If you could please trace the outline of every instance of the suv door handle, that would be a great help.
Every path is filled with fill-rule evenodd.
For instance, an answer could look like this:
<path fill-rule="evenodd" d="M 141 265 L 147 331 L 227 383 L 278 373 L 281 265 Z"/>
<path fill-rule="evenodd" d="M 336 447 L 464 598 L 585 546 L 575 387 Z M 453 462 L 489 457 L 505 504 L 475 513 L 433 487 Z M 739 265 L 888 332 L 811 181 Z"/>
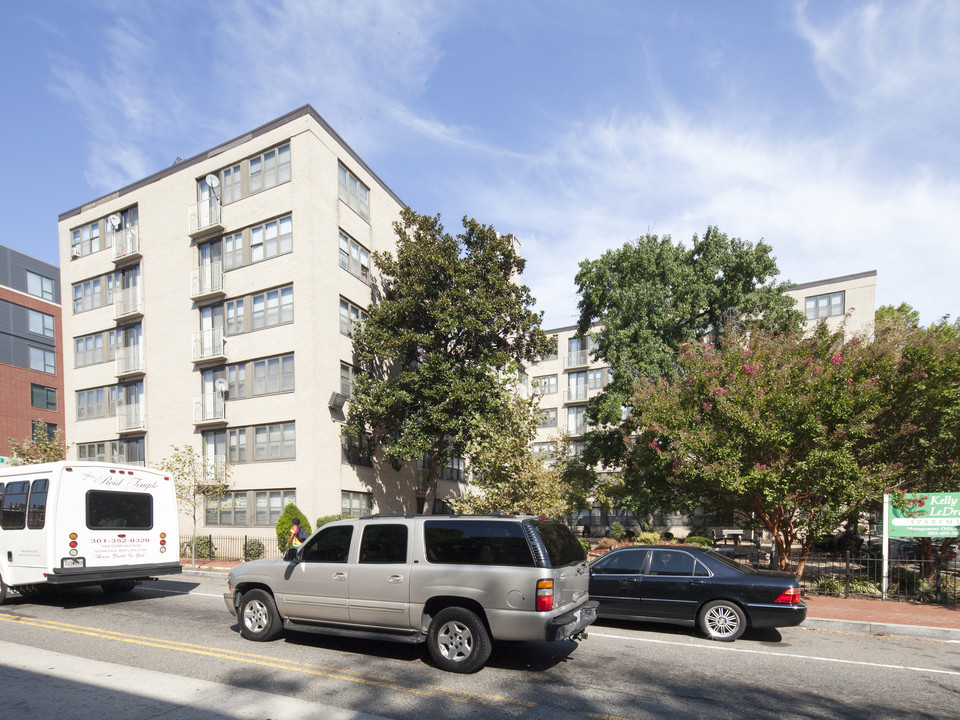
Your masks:
<path fill-rule="evenodd" d="M 336 581 L 347 581 L 347 574 L 341 571 L 333 573 L 332 579 Z"/>
<path fill-rule="evenodd" d="M 403 583 L 403 574 L 393 574 L 388 577 L 388 582 L 393 583 Z"/>

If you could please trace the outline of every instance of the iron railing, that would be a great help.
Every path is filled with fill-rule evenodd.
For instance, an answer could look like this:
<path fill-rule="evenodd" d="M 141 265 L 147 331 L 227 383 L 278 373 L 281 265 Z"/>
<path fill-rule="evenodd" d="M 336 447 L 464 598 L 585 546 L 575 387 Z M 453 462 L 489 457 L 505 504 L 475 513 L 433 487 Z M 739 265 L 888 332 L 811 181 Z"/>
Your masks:
<path fill-rule="evenodd" d="M 283 553 L 275 535 L 265 535 L 220 536 L 210 535 L 197 535 L 195 557 L 197 561 L 205 561 L 244 562 L 263 558 L 280 557 Z M 180 545 L 180 557 L 187 559 L 192 558 L 191 549 L 194 538 L 181 536 Z"/>

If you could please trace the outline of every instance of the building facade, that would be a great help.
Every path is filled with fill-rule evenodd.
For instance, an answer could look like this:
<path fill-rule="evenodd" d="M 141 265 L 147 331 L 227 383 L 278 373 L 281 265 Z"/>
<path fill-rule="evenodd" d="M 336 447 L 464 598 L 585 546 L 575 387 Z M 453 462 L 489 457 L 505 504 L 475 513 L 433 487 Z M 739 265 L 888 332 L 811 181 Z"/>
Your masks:
<path fill-rule="evenodd" d="M 60 273 L 57 267 L 0 245 L 0 456 L 5 462 L 11 455 L 9 437 L 20 440 L 32 438 L 34 421 L 44 422 L 50 438 L 59 429 L 64 429 L 63 377 L 64 361 L 61 343 Z"/>
<path fill-rule="evenodd" d="M 231 490 L 222 501 L 208 503 L 203 521 L 204 533 L 269 535 L 286 503 L 294 501 L 310 521 L 327 514 L 413 511 L 418 499 L 416 468 L 394 473 L 388 463 L 373 463 L 369 443 L 342 435 L 354 375 L 352 327 L 364 318 L 375 284 L 371 252 L 395 250 L 394 222 L 404 204 L 309 105 L 249 133 L 60 216 L 59 229 L 63 290 L 68 299 L 63 326 L 67 343 L 66 420 L 72 457 L 155 465 L 170 454 L 172 446 L 192 445 L 210 467 L 229 462 Z"/>
<path fill-rule="evenodd" d="M 875 318 L 877 272 L 873 270 L 855 274 L 795 285 L 786 291 L 787 295 L 794 299 L 798 310 L 805 314 L 808 327 L 812 327 L 821 320 L 825 320 L 829 329 L 834 332 L 845 321 L 845 331 L 848 336 L 863 334 L 872 336 Z"/>

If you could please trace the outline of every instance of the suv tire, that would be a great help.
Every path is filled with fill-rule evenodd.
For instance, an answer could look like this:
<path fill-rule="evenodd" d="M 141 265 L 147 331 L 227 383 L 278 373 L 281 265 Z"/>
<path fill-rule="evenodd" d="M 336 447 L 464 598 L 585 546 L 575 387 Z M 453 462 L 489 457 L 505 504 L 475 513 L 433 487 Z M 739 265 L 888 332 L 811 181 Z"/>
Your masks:
<path fill-rule="evenodd" d="M 245 638 L 256 641 L 267 641 L 271 639 L 280 631 L 282 624 L 273 596 L 269 593 L 261 589 L 254 589 L 245 593 L 242 597 L 237 612 L 237 617 L 241 635 Z"/>
<path fill-rule="evenodd" d="M 438 666 L 445 671 L 464 673 L 474 672 L 483 667 L 489 657 L 492 648 L 488 633 L 483 622 L 474 612 L 462 607 L 448 607 L 437 613 L 430 625 L 427 638 L 427 645 L 431 656 Z"/>

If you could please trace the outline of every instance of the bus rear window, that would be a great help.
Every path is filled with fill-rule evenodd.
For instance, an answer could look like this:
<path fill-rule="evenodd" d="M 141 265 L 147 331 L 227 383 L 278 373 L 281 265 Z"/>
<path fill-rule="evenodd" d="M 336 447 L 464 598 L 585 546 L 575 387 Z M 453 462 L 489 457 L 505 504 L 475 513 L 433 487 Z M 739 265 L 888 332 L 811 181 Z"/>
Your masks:
<path fill-rule="evenodd" d="M 95 491 L 88 491 L 86 498 L 86 513 L 87 527 L 94 530 L 99 529 L 107 530 L 121 528 L 131 530 L 148 530 L 153 528 L 153 498 L 150 494 L 142 493 Z"/>

